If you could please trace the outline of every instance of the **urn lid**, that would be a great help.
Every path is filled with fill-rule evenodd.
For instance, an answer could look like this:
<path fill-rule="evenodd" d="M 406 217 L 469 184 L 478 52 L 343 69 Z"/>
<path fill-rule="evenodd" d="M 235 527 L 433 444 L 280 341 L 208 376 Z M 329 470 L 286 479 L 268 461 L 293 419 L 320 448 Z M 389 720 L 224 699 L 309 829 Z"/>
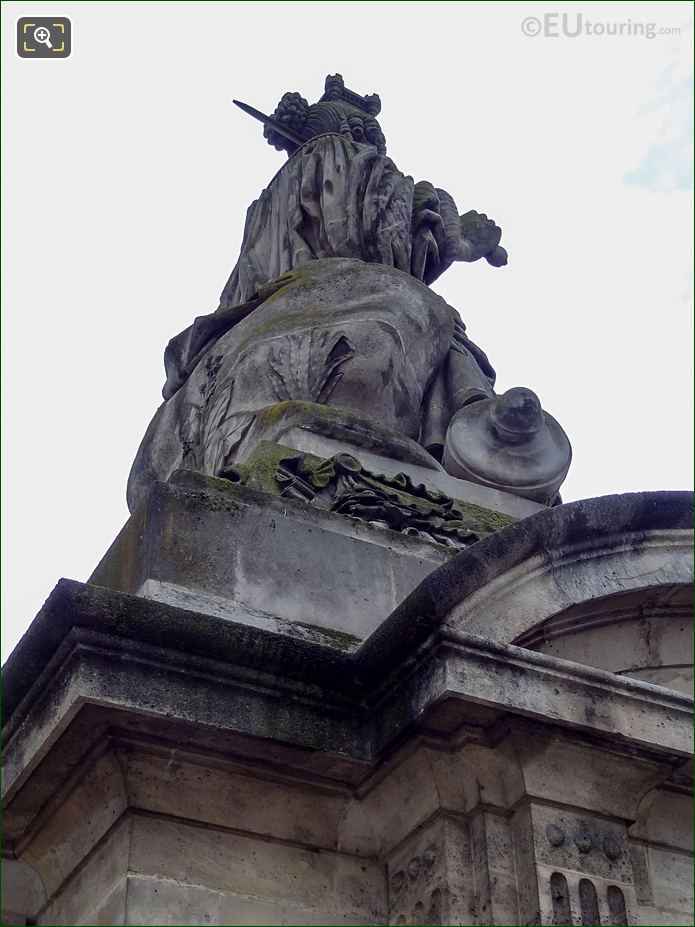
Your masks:
<path fill-rule="evenodd" d="M 546 504 L 552 504 L 567 473 L 571 460 L 571 446 L 566 434 L 554 418 L 542 409 L 537 396 L 529 388 L 515 387 L 498 397 L 476 401 L 464 407 L 453 416 L 447 432 L 443 462 L 445 468 L 451 475 L 512 493 Z"/>

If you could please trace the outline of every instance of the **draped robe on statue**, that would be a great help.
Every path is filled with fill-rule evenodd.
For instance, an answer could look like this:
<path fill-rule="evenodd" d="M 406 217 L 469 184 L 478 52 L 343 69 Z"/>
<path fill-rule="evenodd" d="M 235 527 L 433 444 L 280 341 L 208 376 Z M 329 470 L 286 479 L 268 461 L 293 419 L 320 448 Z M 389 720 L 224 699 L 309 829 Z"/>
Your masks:
<path fill-rule="evenodd" d="M 459 216 L 451 196 L 427 184 L 416 184 L 376 149 L 333 133 L 313 138 L 295 152 L 248 211 L 240 257 L 222 293 L 219 310 L 201 318 L 170 342 L 165 353 L 165 399 L 144 437 L 129 480 L 129 504 L 133 507 L 153 479 L 166 479 L 181 465 L 215 476 L 242 459 L 268 421 L 268 411 L 282 402 L 311 404 L 319 428 L 338 427 L 326 407 L 352 419 L 351 433 L 360 432 L 359 422 L 370 422 L 370 441 L 381 428 L 383 445 L 395 454 L 416 442 L 436 468 L 451 415 L 472 398 L 493 395 L 494 373 L 483 352 L 469 340 L 457 312 L 426 286 L 454 261 L 459 240 Z"/>

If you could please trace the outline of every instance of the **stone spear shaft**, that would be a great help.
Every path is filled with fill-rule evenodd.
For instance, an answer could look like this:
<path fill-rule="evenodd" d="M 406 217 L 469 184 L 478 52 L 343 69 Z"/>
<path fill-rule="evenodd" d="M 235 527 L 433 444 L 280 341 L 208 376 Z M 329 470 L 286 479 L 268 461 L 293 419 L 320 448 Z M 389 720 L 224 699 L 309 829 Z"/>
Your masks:
<path fill-rule="evenodd" d="M 234 99 L 232 102 L 243 111 L 293 142 L 294 144 L 301 145 L 305 143 L 307 139 L 291 129 L 286 127 L 252 107 L 244 103 Z"/>

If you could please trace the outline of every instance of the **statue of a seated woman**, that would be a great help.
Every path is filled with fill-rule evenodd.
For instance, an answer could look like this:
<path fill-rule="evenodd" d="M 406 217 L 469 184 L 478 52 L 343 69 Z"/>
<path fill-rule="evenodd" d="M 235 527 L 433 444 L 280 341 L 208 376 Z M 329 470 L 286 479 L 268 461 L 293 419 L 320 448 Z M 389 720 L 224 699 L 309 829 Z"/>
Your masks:
<path fill-rule="evenodd" d="M 469 339 L 458 313 L 428 287 L 454 262 L 486 259 L 495 267 L 507 263 L 500 230 L 486 215 L 472 211 L 460 216 L 453 198 L 445 191 L 402 174 L 386 153 L 385 139 L 376 118 L 381 107 L 377 96 L 361 97 L 345 88 L 339 74 L 327 78 L 325 96 L 311 107 L 297 94 L 285 94 L 272 117 L 262 117 L 268 142 L 287 151 L 288 160 L 248 210 L 240 256 L 214 313 L 200 317 L 166 347 L 164 400 L 143 441 L 129 480 L 129 503 L 134 506 L 152 479 L 165 479 L 182 465 L 215 476 L 242 462 L 260 440 L 279 440 L 278 421 L 350 442 L 354 447 L 377 448 L 388 456 L 440 469 L 443 457 L 459 468 L 462 460 L 445 452 L 446 435 L 455 414 L 473 402 L 494 400 L 495 374 L 484 353 Z"/>

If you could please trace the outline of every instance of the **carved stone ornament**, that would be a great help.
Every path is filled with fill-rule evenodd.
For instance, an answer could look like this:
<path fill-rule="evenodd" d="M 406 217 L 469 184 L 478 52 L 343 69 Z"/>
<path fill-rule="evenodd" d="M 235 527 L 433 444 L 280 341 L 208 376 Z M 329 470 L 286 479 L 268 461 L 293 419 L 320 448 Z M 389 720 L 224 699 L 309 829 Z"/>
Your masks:
<path fill-rule="evenodd" d="M 592 839 L 587 833 L 581 833 L 576 836 L 574 841 L 580 853 L 584 854 L 588 853 L 592 849 L 593 843 Z"/>
<path fill-rule="evenodd" d="M 619 842 L 613 835 L 609 834 L 604 837 L 602 844 L 604 852 L 607 858 L 611 860 L 616 860 L 621 856 L 622 850 Z"/>
<path fill-rule="evenodd" d="M 451 420 L 445 441 L 444 462 L 447 471 L 462 478 L 495 486 L 544 504 L 553 504 L 557 498 L 558 489 L 564 480 L 571 462 L 571 447 L 565 433 L 552 416 L 542 410 L 538 397 L 530 389 L 516 387 L 495 398 L 485 399 L 466 405 Z"/>
<path fill-rule="evenodd" d="M 423 859 L 425 864 L 427 868 L 431 868 L 436 860 L 438 855 L 438 850 L 436 844 L 430 844 L 425 850 L 423 854 Z"/>
<path fill-rule="evenodd" d="M 423 485 L 415 485 L 407 474 L 391 477 L 375 474 L 364 468 L 356 458 L 348 454 L 338 454 L 315 467 L 310 466 L 306 455 L 298 454 L 281 460 L 277 470 L 276 478 L 283 496 L 309 502 L 316 502 L 331 511 L 409 535 L 435 541 L 445 546 L 461 549 L 479 540 L 479 535 L 467 527 L 465 514 L 454 500 L 437 491 L 429 490 Z"/>
<path fill-rule="evenodd" d="M 555 847 L 561 846 L 565 840 L 564 832 L 557 825 L 549 824 L 546 829 L 546 835 L 549 843 Z"/>

